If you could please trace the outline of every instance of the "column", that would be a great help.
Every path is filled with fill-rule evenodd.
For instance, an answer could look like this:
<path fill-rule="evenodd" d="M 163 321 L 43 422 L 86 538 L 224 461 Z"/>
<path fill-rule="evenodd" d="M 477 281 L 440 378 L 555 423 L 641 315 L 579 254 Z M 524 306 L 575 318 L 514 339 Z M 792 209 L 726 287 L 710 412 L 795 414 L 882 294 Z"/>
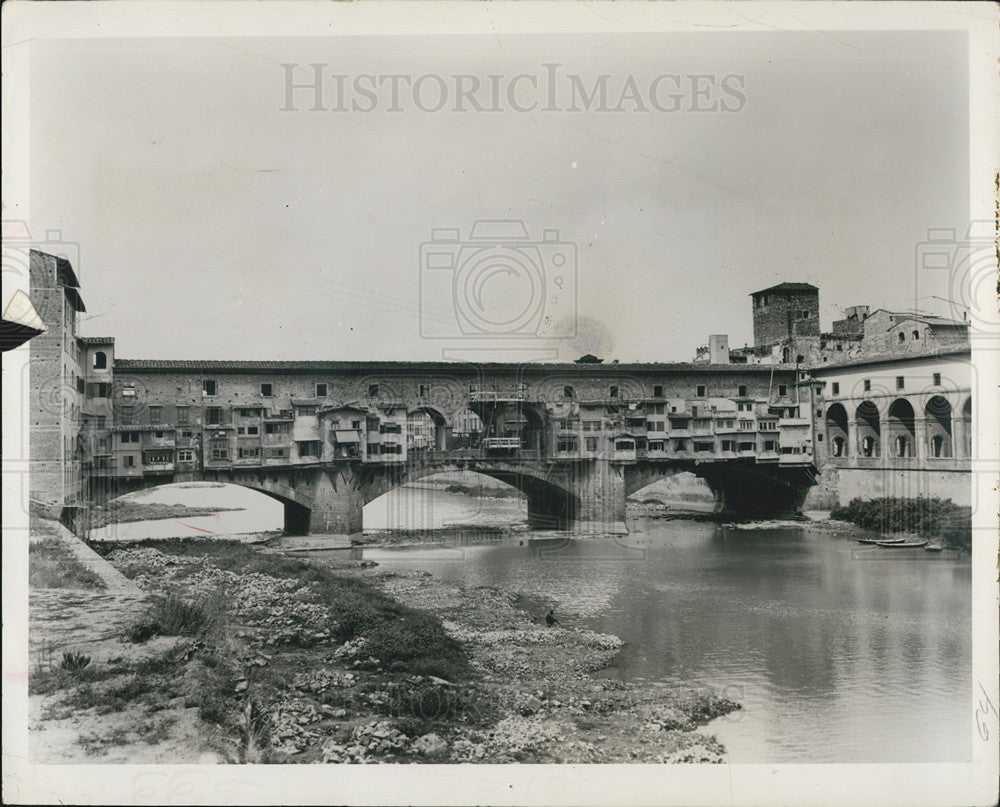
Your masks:
<path fill-rule="evenodd" d="M 862 453 L 859 439 L 856 419 L 853 417 L 849 417 L 848 422 L 847 451 L 847 455 L 852 466 L 857 464 L 857 457 L 862 456 Z"/>
<path fill-rule="evenodd" d="M 966 433 L 967 425 L 963 417 L 960 415 L 956 417 L 953 412 L 952 421 L 952 454 L 954 458 L 967 458 Z"/>
<path fill-rule="evenodd" d="M 916 450 L 915 455 L 918 461 L 921 465 L 925 465 L 928 455 L 926 418 L 922 416 L 918 416 L 914 418 Z"/>

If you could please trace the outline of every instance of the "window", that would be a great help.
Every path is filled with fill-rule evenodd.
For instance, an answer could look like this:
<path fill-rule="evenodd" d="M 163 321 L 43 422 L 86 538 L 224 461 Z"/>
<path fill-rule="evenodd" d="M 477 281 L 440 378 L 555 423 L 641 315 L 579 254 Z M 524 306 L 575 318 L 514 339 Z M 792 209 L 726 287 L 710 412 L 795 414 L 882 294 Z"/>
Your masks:
<path fill-rule="evenodd" d="M 574 388 L 571 386 L 564 386 L 563 391 L 563 397 L 569 399 L 574 398 Z"/>
<path fill-rule="evenodd" d="M 93 357 L 93 369 L 107 369 L 107 354 L 102 351 L 97 351 Z"/>
<path fill-rule="evenodd" d="M 260 392 L 263 397 L 272 397 L 273 389 L 273 385 L 270 383 L 260 383 Z"/>
<path fill-rule="evenodd" d="M 229 457 L 229 452 L 228 448 L 216 448 L 214 446 L 211 450 L 211 461 L 228 461 Z"/>
<path fill-rule="evenodd" d="M 351 428 L 354 429 L 359 429 L 363 426 L 362 425 L 360 420 L 352 420 L 351 423 Z"/>
<path fill-rule="evenodd" d="M 181 424 L 185 424 L 189 422 L 189 411 L 188 407 L 178 407 L 176 411 L 177 413 L 177 423 Z"/>
<path fill-rule="evenodd" d="M 368 388 L 368 397 L 377 397 L 379 394 L 379 384 L 370 384 Z"/>
<path fill-rule="evenodd" d="M 599 441 L 597 437 L 585 437 L 586 445 L 586 450 L 589 452 L 598 452 L 598 445 Z"/>
<path fill-rule="evenodd" d="M 903 332 L 899 332 L 898 335 L 898 340 L 901 344 L 905 342 L 905 335 Z"/>
<path fill-rule="evenodd" d="M 287 449 L 283 448 L 267 448 L 265 452 L 265 457 L 271 459 L 283 458 L 287 457 Z M 369 449 L 373 448 L 369 445 Z"/>
<path fill-rule="evenodd" d="M 809 310 L 803 310 L 802 313 L 802 318 L 807 319 L 805 318 L 809 318 L 811 314 Z"/>
<path fill-rule="evenodd" d="M 649 451 L 664 451 L 664 441 L 660 440 L 654 441 L 650 440 L 648 444 Z"/>
<path fill-rule="evenodd" d="M 706 397 L 707 390 L 705 385 L 698 385 L 696 388 L 696 397 Z"/>
<path fill-rule="evenodd" d="M 764 443 L 764 451 L 773 452 L 777 450 L 777 445 L 776 441 L 772 440 L 766 440 Z"/>
<path fill-rule="evenodd" d="M 840 387 L 839 382 L 833 382 L 832 385 L 832 394 L 834 395 L 838 395 L 840 391 Z"/>
<path fill-rule="evenodd" d="M 154 432 L 154 435 L 156 439 L 163 439 L 164 435 L 164 431 L 158 430 Z"/>
<path fill-rule="evenodd" d="M 238 450 L 238 455 L 240 459 L 251 459 L 259 457 L 260 453 L 260 448 L 257 446 L 253 446 L 249 447 L 240 447 Z"/>
<path fill-rule="evenodd" d="M 905 380 L 904 376 L 896 376 L 896 389 L 902 390 L 905 386 Z"/>
<path fill-rule="evenodd" d="M 217 381 L 207 379 L 203 381 L 203 394 L 206 396 L 215 396 L 217 393 Z"/>
<path fill-rule="evenodd" d="M 796 357 L 796 363 L 799 364 L 804 363 L 805 360 L 804 355 L 800 354 L 799 353 Z"/>
<path fill-rule="evenodd" d="M 317 383 L 315 386 L 315 391 L 316 397 L 326 397 L 328 393 L 328 385 L 325 383 Z"/>
<path fill-rule="evenodd" d="M 738 388 L 738 397 L 746 397 L 747 393 L 747 385 L 740 385 Z"/>
<path fill-rule="evenodd" d="M 871 389 L 871 380 L 869 379 L 864 379 L 863 382 L 863 390 L 867 392 L 872 390 Z"/>
<path fill-rule="evenodd" d="M 735 441 L 729 440 L 722 440 L 722 451 L 729 452 L 735 451 Z"/>
<path fill-rule="evenodd" d="M 206 425 L 220 425 L 222 422 L 222 411 L 221 407 L 208 407 L 205 411 L 205 421 Z"/>
<path fill-rule="evenodd" d="M 575 435 L 560 436 L 557 441 L 557 452 L 573 452 L 578 451 L 579 444 L 578 439 Z"/>
<path fill-rule="evenodd" d="M 941 386 L 941 373 L 934 373 L 932 382 L 934 386 Z"/>
<path fill-rule="evenodd" d="M 126 455 L 128 456 L 123 457 L 123 466 L 128 468 L 135 467 L 135 456 L 131 455 Z"/>
<path fill-rule="evenodd" d="M 83 377 L 76 377 L 76 388 L 78 393 L 83 394 L 85 391 L 85 383 Z"/>
<path fill-rule="evenodd" d="M 246 431 L 247 435 L 253 436 L 259 434 L 259 426 L 247 426 Z"/>
<path fill-rule="evenodd" d="M 739 429 L 745 431 L 750 431 L 754 430 L 754 421 L 750 420 L 745 420 L 741 419 L 739 422 Z"/>
<path fill-rule="evenodd" d="M 287 434 L 289 430 L 287 423 L 265 423 L 265 434 Z"/>
<path fill-rule="evenodd" d="M 194 457 L 193 450 L 189 449 L 179 449 L 177 453 L 177 462 L 189 462 L 193 461 Z"/>
<path fill-rule="evenodd" d="M 399 444 L 381 444 L 379 453 L 384 455 L 387 454 L 402 454 L 402 446 Z"/>
<path fill-rule="evenodd" d="M 139 443 L 139 432 L 122 432 L 120 435 L 120 442 L 124 444 L 125 443 Z"/>
<path fill-rule="evenodd" d="M 111 385 L 108 383 L 89 383 L 87 386 L 87 398 L 106 398 L 110 397 L 111 391 Z"/>
<path fill-rule="evenodd" d="M 419 386 L 419 397 L 427 397 L 430 392 L 430 385 L 421 383 Z"/>
<path fill-rule="evenodd" d="M 920 334 L 918 330 L 914 330 L 913 332 L 912 330 L 912 339 L 916 341 L 920 339 Z"/>
<path fill-rule="evenodd" d="M 295 409 L 296 414 L 300 416 L 307 416 L 314 415 L 318 412 L 318 407 L 313 405 L 297 405 Z"/>
<path fill-rule="evenodd" d="M 589 431 L 600 432 L 602 429 L 602 421 L 598 420 L 592 421 L 582 421 L 582 427 L 583 431 Z"/>
<path fill-rule="evenodd" d="M 787 395 L 787 386 L 782 384 L 778 386 L 778 395 L 783 397 Z"/>
<path fill-rule="evenodd" d="M 162 422 L 162 406 L 149 406 L 149 420 L 150 424 L 158 424 Z"/>
<path fill-rule="evenodd" d="M 712 442 L 695 441 L 694 446 L 694 452 L 710 452 L 714 451 L 714 446 Z"/>
<path fill-rule="evenodd" d="M 665 404 L 654 404 L 653 410 L 655 414 L 664 414 L 665 410 Z"/>
<path fill-rule="evenodd" d="M 664 394 L 662 385 L 654 385 L 653 390 L 653 397 L 662 398 Z"/>
<path fill-rule="evenodd" d="M 841 343 L 837 343 L 836 346 L 836 350 L 839 351 L 843 351 L 843 344 Z"/>
<path fill-rule="evenodd" d="M 574 421 L 570 419 L 563 419 L 559 421 L 559 428 L 562 430 L 574 430 L 576 425 Z"/>
<path fill-rule="evenodd" d="M 619 387 L 616 385 L 611 385 L 609 388 L 609 398 L 619 398 Z"/>

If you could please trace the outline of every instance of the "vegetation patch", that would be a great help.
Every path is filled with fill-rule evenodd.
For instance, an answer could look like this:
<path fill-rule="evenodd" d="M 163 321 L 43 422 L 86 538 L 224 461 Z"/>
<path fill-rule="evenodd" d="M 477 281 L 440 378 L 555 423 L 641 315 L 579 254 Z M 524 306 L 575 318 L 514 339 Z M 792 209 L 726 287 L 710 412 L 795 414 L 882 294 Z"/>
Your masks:
<path fill-rule="evenodd" d="M 49 589 L 58 588 L 104 590 L 105 585 L 100 576 L 87 567 L 76 557 L 65 543 L 56 537 L 46 537 L 31 542 L 29 546 L 29 587 L 35 589 Z"/>
<path fill-rule="evenodd" d="M 971 548 L 971 508 L 959 506 L 949 499 L 917 497 L 911 498 L 884 497 L 869 500 L 853 499 L 848 505 L 831 511 L 831 518 L 851 522 L 864 529 L 886 534 L 898 532 L 911 533 L 930 539 L 937 539 L 951 546 L 967 549 Z"/>
<path fill-rule="evenodd" d="M 127 636 L 133 643 L 142 643 L 155 636 L 197 636 L 219 626 L 224 617 L 224 601 L 221 595 L 195 600 L 187 600 L 175 594 L 155 597 L 146 614 L 128 629 Z"/>

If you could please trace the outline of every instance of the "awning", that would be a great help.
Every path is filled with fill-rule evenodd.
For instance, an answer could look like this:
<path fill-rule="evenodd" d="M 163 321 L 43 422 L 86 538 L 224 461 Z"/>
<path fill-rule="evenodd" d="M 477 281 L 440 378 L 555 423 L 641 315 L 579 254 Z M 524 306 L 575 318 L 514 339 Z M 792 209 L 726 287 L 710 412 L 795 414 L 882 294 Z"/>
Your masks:
<path fill-rule="evenodd" d="M 335 439 L 338 444 L 351 443 L 360 443 L 360 434 L 355 430 L 334 430 Z"/>

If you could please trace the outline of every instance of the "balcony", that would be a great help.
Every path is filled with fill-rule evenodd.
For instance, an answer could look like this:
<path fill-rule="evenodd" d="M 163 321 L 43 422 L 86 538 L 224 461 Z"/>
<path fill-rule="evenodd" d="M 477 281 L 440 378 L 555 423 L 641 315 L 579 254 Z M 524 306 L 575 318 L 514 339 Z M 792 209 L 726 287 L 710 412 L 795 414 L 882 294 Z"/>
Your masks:
<path fill-rule="evenodd" d="M 469 393 L 469 399 L 470 403 L 493 403 L 516 402 L 522 402 L 527 400 L 527 390 L 518 391 L 478 390 Z"/>

